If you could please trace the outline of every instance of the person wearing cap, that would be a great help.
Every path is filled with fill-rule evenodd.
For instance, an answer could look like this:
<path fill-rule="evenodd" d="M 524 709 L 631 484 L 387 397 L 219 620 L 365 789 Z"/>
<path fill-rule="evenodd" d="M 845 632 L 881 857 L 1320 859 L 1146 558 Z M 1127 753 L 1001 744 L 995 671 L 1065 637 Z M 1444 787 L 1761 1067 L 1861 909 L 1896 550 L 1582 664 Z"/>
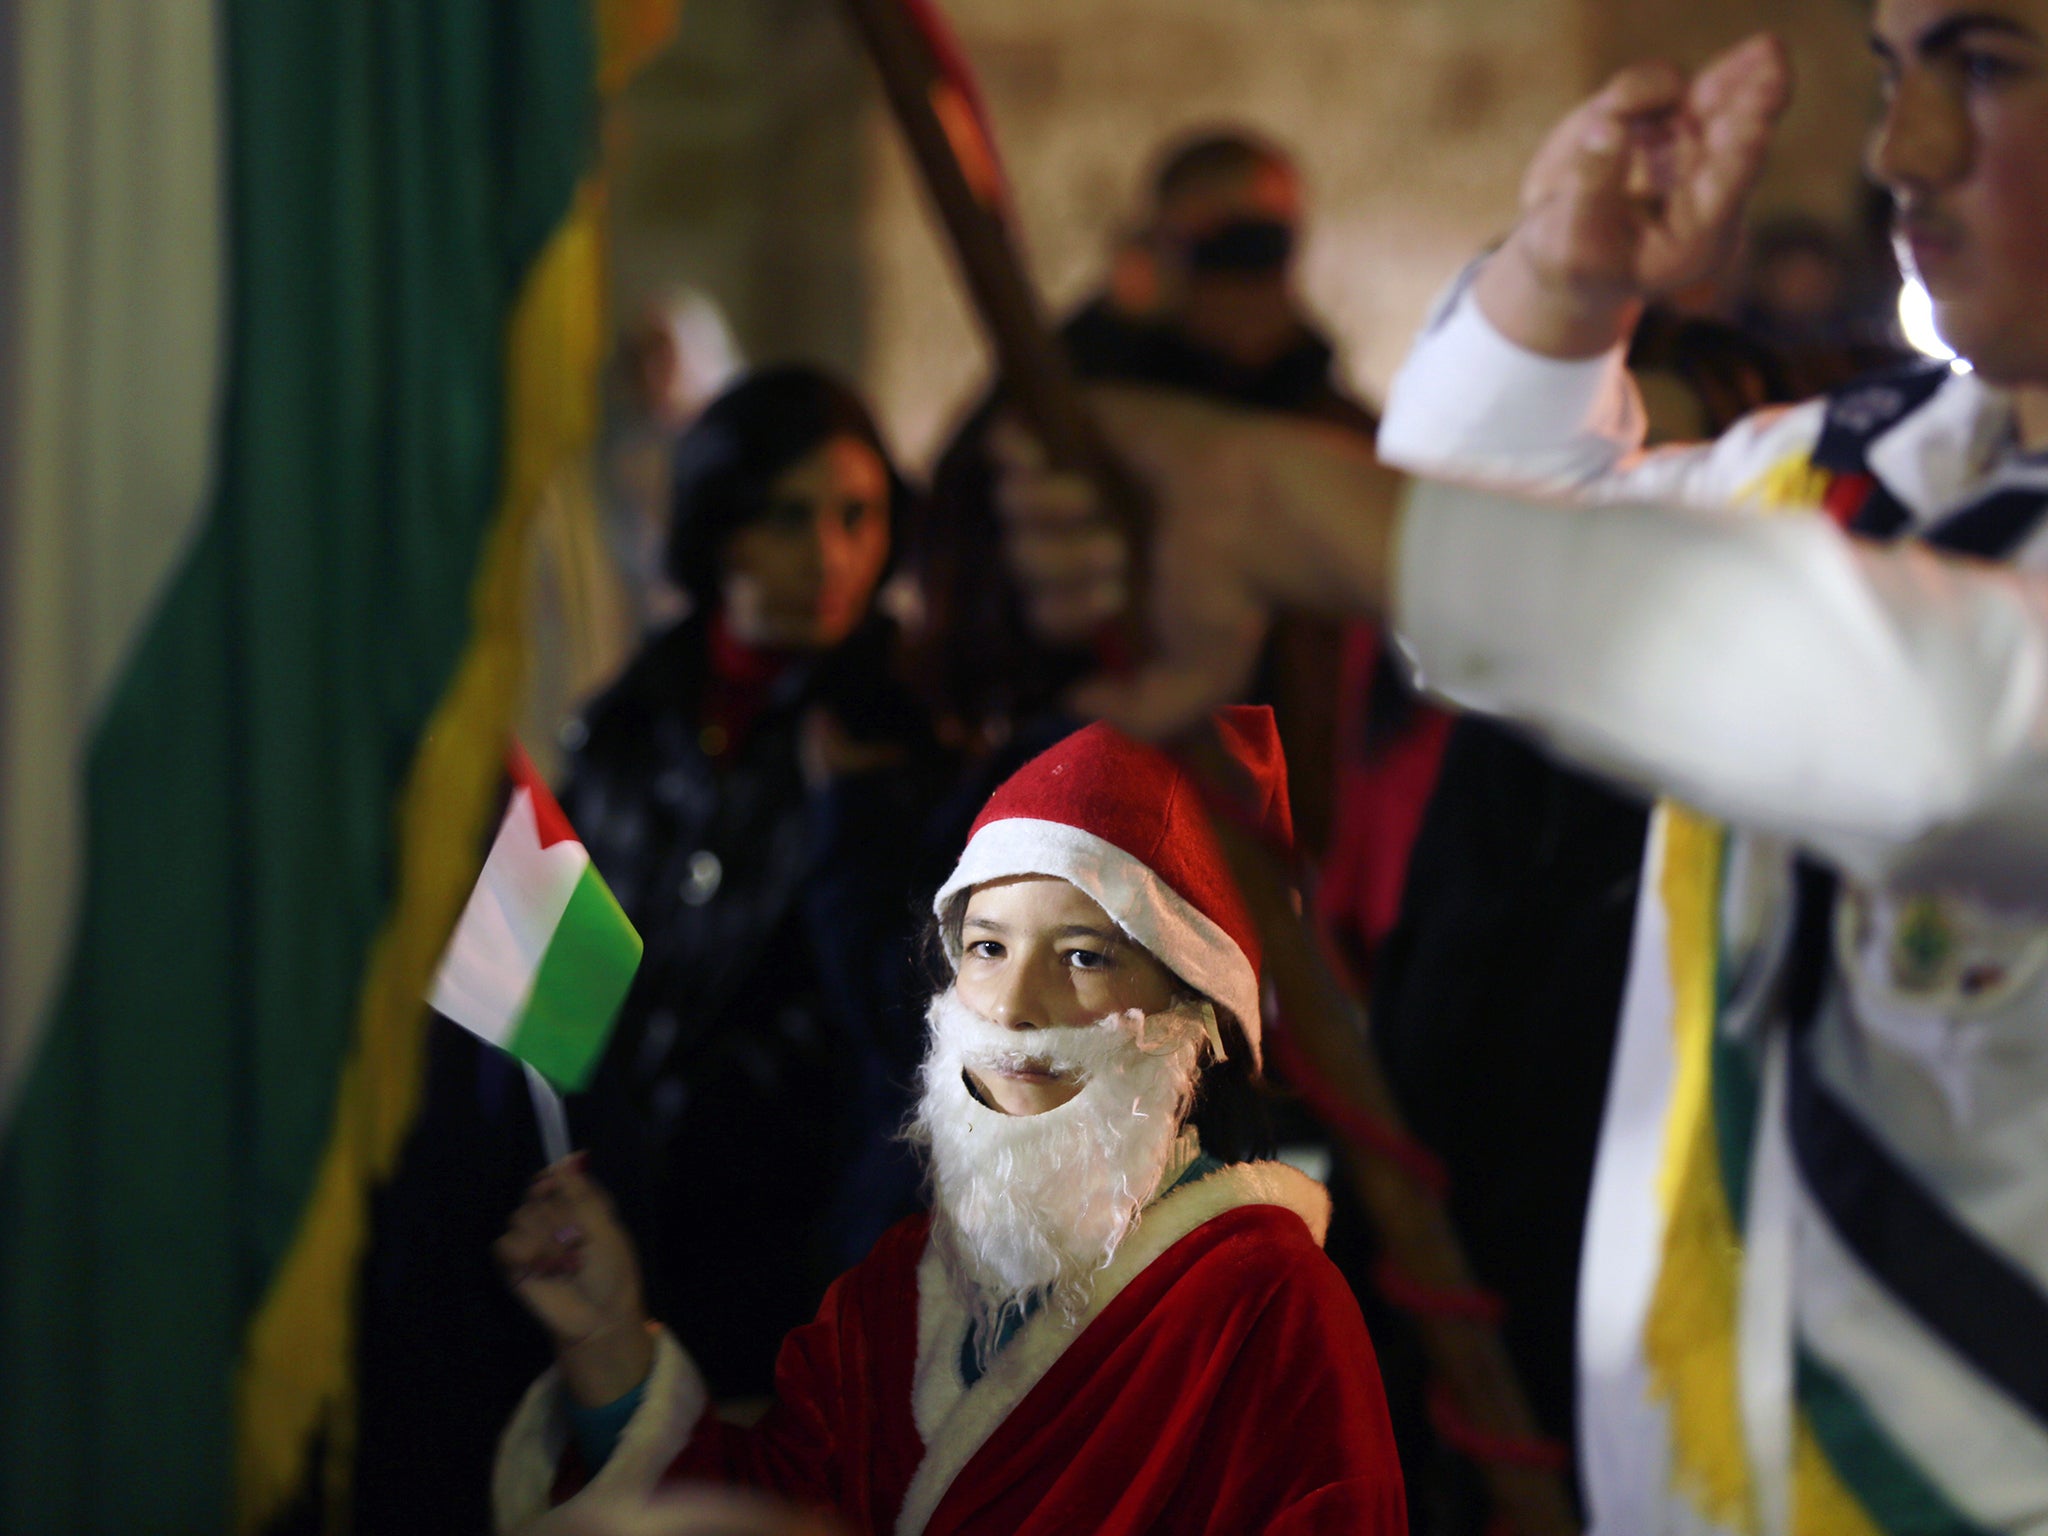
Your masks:
<path fill-rule="evenodd" d="M 1322 1187 L 1282 1163 L 1240 1161 L 1260 1054 L 1260 947 L 1191 781 L 1159 751 L 1091 725 L 1025 765 L 993 795 L 932 906 L 950 977 L 934 1000 L 912 1136 L 928 1158 L 933 1210 L 891 1230 L 782 1347 L 774 1407 L 750 1429 L 720 1421 L 691 1358 L 642 1316 L 634 1258 L 592 1183 L 568 1163 L 545 1173 L 498 1247 L 512 1284 L 555 1338 L 559 1362 L 527 1395 L 502 1441 L 494 1497 L 503 1530 L 660 1531 L 678 1481 L 749 1484 L 834 1513 L 857 1533 L 1396 1532 L 1406 1529 L 1403 1491 L 1371 1343 L 1348 1287 L 1319 1249 L 1330 1206 Z M 1291 830 L 1283 761 L 1270 709 L 1237 706 L 1218 714 L 1220 734 L 1258 787 L 1260 825 L 1283 841 Z"/>
<path fill-rule="evenodd" d="M 1310 213 L 1302 174 L 1288 148 L 1247 127 L 1224 123 L 1180 134 L 1160 147 L 1101 289 L 1064 321 L 1059 336 L 1078 377 L 1141 384 L 1315 422 L 1369 445 L 1377 419 L 1345 382 L 1342 360 L 1302 293 L 1300 256 Z M 990 743 L 984 793 L 1071 718 L 1045 719 L 1089 657 L 1047 645 L 1026 627 L 1002 565 L 986 437 L 997 406 L 991 394 L 974 408 L 935 461 L 930 514 L 919 522 L 910 559 L 920 581 L 926 619 L 912 651 L 917 680 L 938 716 L 965 741 Z M 1376 883 L 1400 863 L 1421 806 L 1380 772 L 1412 754 L 1428 755 L 1442 724 L 1408 690 L 1396 669 L 1378 664 L 1377 630 L 1350 632 L 1320 616 L 1289 615 L 1275 628 L 1254 675 L 1233 700 L 1273 703 L 1287 751 L 1297 840 L 1318 861 L 1339 835 L 1345 892 Z M 1372 706 L 1351 723 L 1331 707 L 1346 669 L 1371 682 Z"/>

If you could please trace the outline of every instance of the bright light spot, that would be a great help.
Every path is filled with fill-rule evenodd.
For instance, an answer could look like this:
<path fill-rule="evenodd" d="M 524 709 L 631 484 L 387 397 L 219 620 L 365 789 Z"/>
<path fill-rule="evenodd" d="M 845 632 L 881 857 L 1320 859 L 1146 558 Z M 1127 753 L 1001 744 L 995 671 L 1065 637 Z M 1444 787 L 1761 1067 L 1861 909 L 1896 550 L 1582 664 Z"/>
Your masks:
<path fill-rule="evenodd" d="M 1926 356 L 1939 360 L 1955 360 L 1956 354 L 1943 340 L 1936 327 L 1931 296 L 1919 277 L 1910 275 L 1903 281 L 1898 300 L 1898 316 L 1902 332 L 1909 345 Z"/>

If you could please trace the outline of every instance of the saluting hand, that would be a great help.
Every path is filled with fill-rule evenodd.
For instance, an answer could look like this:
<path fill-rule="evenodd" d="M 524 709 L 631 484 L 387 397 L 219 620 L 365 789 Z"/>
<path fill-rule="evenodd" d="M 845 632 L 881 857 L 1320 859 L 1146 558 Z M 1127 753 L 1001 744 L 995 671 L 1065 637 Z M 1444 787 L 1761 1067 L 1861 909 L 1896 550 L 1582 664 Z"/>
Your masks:
<path fill-rule="evenodd" d="M 584 1155 L 579 1153 L 548 1167 L 536 1178 L 494 1250 L 510 1286 L 551 1334 L 566 1384 L 578 1401 L 595 1407 L 618 1399 L 647 1377 L 653 1357 L 636 1254 L 604 1191 L 584 1173 Z"/>
<path fill-rule="evenodd" d="M 1489 318 L 1515 341 L 1550 355 L 1591 355 L 1620 339 L 1643 299 L 1689 285 L 1712 273 L 1733 252 L 1747 195 L 1756 181 L 1774 127 L 1790 98 L 1791 76 L 1782 45 L 1770 34 L 1758 34 L 1715 58 L 1692 78 L 1667 63 L 1632 64 L 1561 122 L 1546 140 L 1524 178 L 1520 224 L 1479 277 L 1478 297 Z"/>

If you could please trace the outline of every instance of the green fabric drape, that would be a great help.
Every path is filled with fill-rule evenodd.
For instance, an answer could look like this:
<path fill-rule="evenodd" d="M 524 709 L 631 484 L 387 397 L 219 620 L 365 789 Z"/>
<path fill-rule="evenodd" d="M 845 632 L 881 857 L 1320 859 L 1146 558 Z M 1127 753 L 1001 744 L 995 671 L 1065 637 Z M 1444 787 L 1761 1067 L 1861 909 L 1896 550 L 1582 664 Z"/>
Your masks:
<path fill-rule="evenodd" d="M 500 484 L 505 322 L 524 268 L 563 215 L 592 148 L 593 21 L 581 0 L 231 0 L 223 7 L 230 303 L 225 414 L 213 503 L 200 535 L 110 696 L 87 760 L 83 906 L 63 995 L 0 1160 L 0 1529 L 218 1533 L 231 1528 L 232 1376 L 245 1324 L 293 1231 L 325 1139 L 368 946 L 386 909 L 393 869 L 391 805 L 469 633 L 469 589 Z"/>

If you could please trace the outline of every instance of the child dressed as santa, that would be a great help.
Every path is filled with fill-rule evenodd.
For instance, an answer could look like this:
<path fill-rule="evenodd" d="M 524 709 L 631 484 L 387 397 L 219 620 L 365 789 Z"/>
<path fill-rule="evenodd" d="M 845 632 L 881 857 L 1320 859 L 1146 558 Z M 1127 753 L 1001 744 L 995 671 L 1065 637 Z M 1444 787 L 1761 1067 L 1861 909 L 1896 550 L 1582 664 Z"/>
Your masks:
<path fill-rule="evenodd" d="M 554 1337 L 559 1362 L 529 1392 L 502 1441 L 494 1493 L 502 1530 L 676 1533 L 693 1528 L 678 1482 L 745 1484 L 833 1514 L 855 1533 L 925 1535 L 1405 1532 L 1404 1496 L 1373 1351 L 1354 1298 L 1320 1247 L 1330 1205 L 1323 1188 L 1281 1163 L 1236 1161 L 1260 1052 L 1259 946 L 1192 784 L 1157 751 L 1091 725 L 1026 765 L 991 798 L 933 908 L 954 978 L 932 1003 L 921 1099 L 910 1132 L 927 1154 L 934 1209 L 890 1231 L 781 1348 L 773 1409 L 751 1428 L 717 1419 L 690 1357 L 644 1316 L 632 1247 L 574 1159 L 543 1174 L 498 1247 L 512 1284 Z M 1223 711 L 1220 733 L 1261 789 L 1268 830 L 1288 835 L 1284 763 L 1267 709 Z"/>

